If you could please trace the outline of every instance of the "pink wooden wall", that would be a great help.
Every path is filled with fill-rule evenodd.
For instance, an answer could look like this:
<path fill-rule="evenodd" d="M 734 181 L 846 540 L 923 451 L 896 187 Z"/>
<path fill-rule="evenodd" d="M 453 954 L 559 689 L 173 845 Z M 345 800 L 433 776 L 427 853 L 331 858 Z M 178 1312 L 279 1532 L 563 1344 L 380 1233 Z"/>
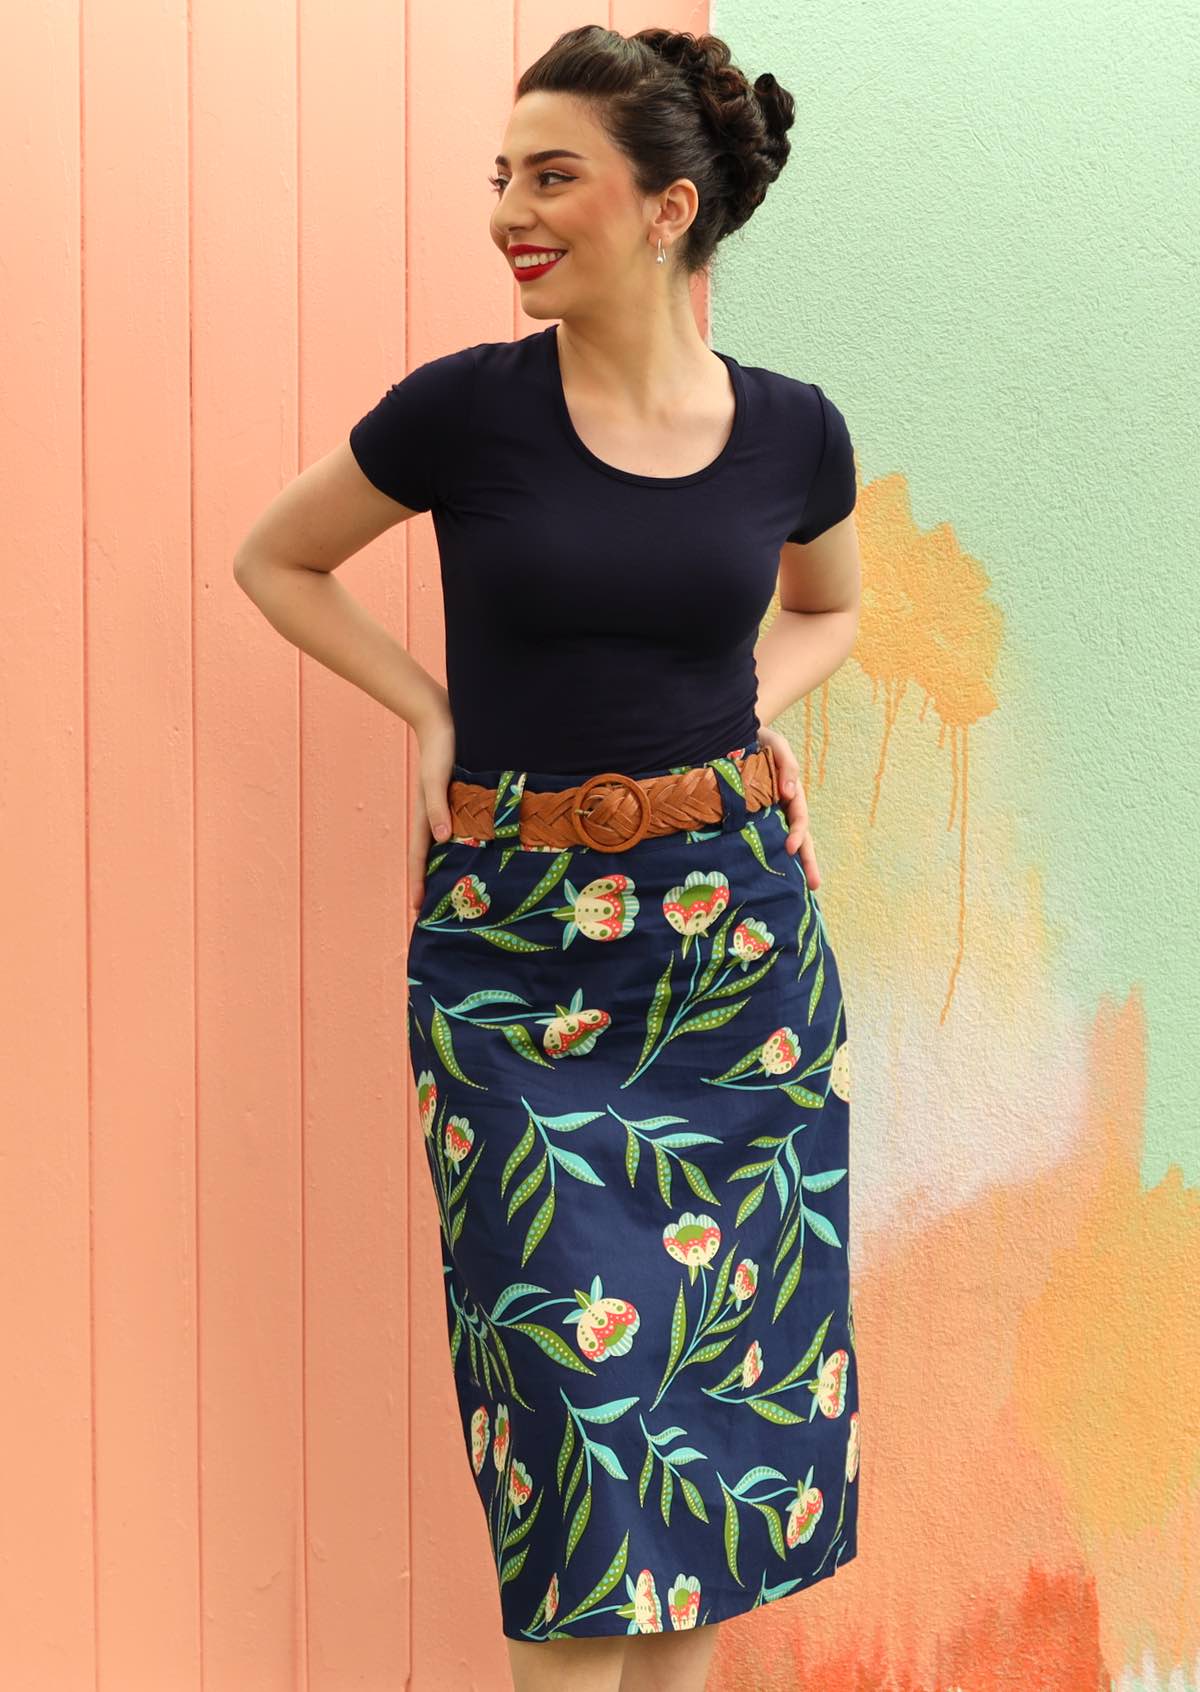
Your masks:
<path fill-rule="evenodd" d="M 0 483 L 6 542 L 4 663 L 0 671 L 0 869 L 7 965 L 0 974 L 0 1323 L 0 1685 L 15 1692 L 264 1692 L 507 1687 L 493 1572 L 453 1410 L 433 1208 L 405 1047 L 406 848 L 412 739 L 406 725 L 281 640 L 232 581 L 232 552 L 261 507 L 414 364 L 456 346 L 535 330 L 487 233 L 491 172 L 519 71 L 563 29 L 605 14 L 543 0 L 447 8 L 443 0 L 127 5 L 45 0 L 10 14 L 1 63 Z M 433 530 L 426 515 L 344 565 L 341 580 L 440 676 L 441 628 Z M 607 21 L 627 34 L 649 22 L 703 31 L 707 7 L 666 0 L 649 11 L 613 3 Z"/>

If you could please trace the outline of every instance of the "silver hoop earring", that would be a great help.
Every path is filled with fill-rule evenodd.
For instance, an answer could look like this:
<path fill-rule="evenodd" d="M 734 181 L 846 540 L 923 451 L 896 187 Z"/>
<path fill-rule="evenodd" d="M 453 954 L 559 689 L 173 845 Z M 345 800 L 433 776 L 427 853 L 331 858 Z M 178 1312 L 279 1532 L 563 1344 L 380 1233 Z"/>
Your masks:
<path fill-rule="evenodd" d="M 661 237 L 658 240 L 658 252 L 656 262 L 660 264 L 665 263 L 665 256 L 663 250 Z"/>

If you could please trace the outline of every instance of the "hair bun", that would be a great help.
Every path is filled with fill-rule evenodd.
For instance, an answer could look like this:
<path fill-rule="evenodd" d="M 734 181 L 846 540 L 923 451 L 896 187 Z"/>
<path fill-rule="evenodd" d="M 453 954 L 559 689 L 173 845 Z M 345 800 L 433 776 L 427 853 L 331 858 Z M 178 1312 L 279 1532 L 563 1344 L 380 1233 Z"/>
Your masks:
<path fill-rule="evenodd" d="M 719 241 L 745 223 L 781 170 L 791 151 L 786 136 L 794 121 L 795 101 L 770 72 L 761 73 L 753 85 L 732 61 L 729 45 L 718 36 L 651 27 L 627 37 L 594 23 L 566 31 L 518 79 L 517 97 L 536 90 L 573 93 L 603 109 L 607 131 L 633 164 L 638 191 L 654 194 L 682 176 L 692 180 L 701 203 L 685 238 L 684 261 L 689 272 L 703 268 Z"/>

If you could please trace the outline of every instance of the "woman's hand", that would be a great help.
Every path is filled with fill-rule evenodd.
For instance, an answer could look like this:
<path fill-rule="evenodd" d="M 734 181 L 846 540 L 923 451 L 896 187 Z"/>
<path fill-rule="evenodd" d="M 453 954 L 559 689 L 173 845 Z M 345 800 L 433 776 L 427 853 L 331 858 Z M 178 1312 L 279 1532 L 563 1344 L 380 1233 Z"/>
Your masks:
<path fill-rule="evenodd" d="M 770 745 L 779 776 L 782 797 L 780 802 L 789 821 L 789 830 L 784 848 L 793 853 L 798 850 L 808 885 L 815 891 L 821 881 L 809 827 L 809 816 L 806 798 L 801 784 L 798 760 L 785 736 L 773 728 L 759 725 L 758 742 Z"/>
<path fill-rule="evenodd" d="M 419 750 L 419 777 L 414 805 L 409 852 L 410 900 L 414 913 L 418 913 L 424 898 L 426 861 L 434 838 L 444 840 L 450 833 L 450 814 L 448 792 L 455 755 L 455 729 L 448 709 L 438 709 L 413 726 Z"/>

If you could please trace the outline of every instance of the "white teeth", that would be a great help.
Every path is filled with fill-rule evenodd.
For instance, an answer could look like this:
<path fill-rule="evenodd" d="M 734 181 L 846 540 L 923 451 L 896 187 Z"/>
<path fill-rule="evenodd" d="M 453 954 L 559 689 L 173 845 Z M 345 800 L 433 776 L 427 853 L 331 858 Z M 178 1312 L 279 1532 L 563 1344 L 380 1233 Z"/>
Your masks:
<path fill-rule="evenodd" d="M 520 268 L 534 267 L 545 263 L 550 259 L 555 259 L 562 255 L 561 251 L 553 251 L 547 250 L 539 253 L 519 255 L 513 261 L 515 267 Z"/>

